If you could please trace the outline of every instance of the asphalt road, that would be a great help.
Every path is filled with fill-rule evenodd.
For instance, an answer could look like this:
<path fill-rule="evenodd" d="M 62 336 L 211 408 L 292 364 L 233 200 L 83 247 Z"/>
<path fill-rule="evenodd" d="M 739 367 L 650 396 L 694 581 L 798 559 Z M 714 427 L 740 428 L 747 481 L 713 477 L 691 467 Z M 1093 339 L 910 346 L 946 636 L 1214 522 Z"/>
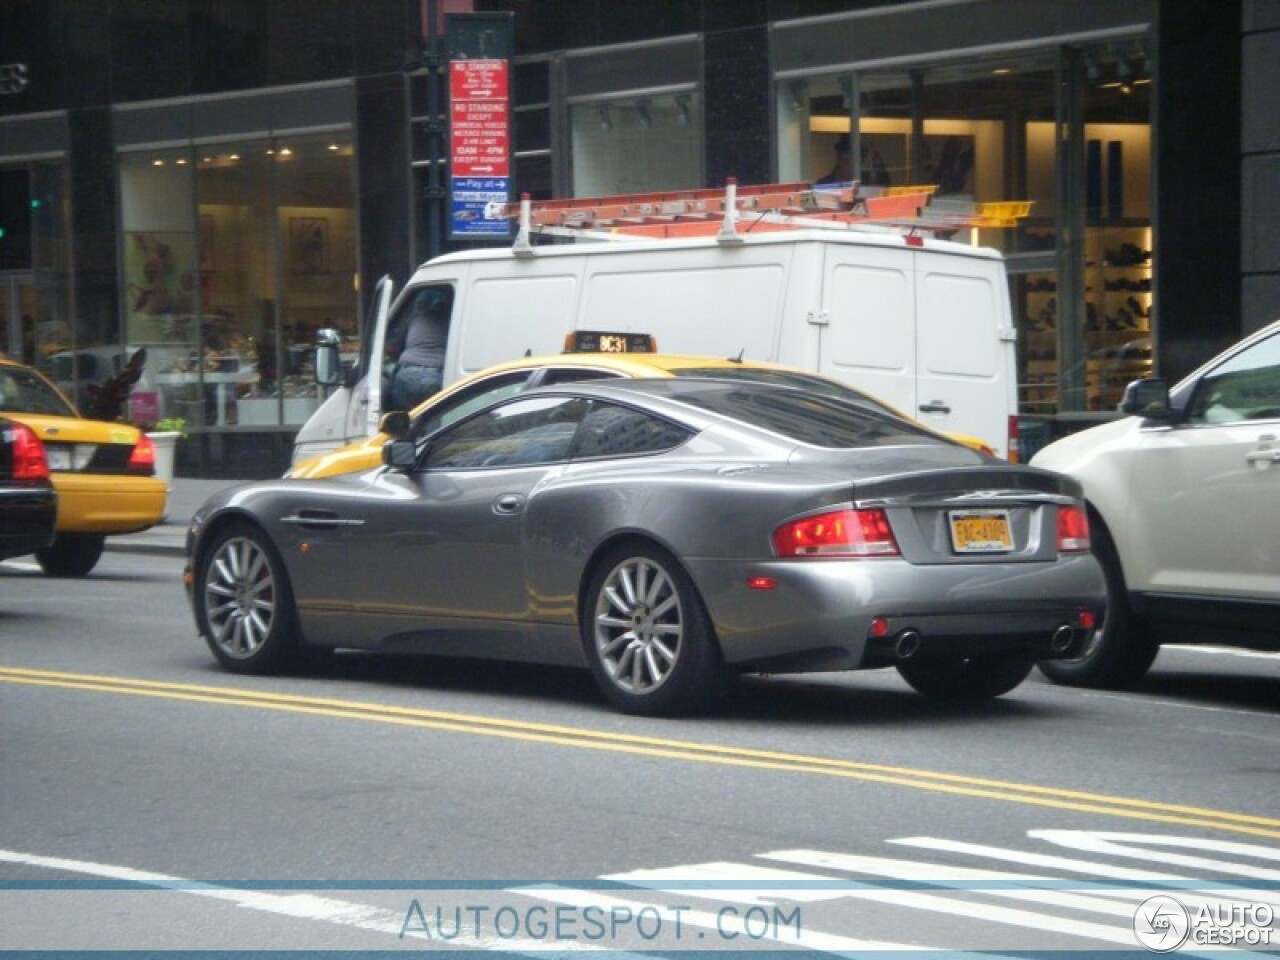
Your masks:
<path fill-rule="evenodd" d="M 320 674 L 272 678 L 240 678 L 219 671 L 192 628 L 176 557 L 111 551 L 85 581 L 50 581 L 24 560 L 0 564 L 0 952 L 23 950 L 478 950 L 517 955 L 607 950 L 654 957 L 692 949 L 727 956 L 750 950 L 798 949 L 860 956 L 930 949 L 1020 957 L 1050 951 L 1141 956 L 1185 933 L 1181 956 L 1222 949 L 1212 939 L 1275 955 L 1280 904 L 1280 658 L 1219 651 L 1167 649 L 1138 691 L 1114 694 L 1054 687 L 1035 676 L 1012 694 L 984 706 L 944 706 L 919 698 L 891 672 L 747 680 L 716 716 L 659 721 L 622 716 L 605 707 L 585 673 L 536 667 L 343 655 Z"/>

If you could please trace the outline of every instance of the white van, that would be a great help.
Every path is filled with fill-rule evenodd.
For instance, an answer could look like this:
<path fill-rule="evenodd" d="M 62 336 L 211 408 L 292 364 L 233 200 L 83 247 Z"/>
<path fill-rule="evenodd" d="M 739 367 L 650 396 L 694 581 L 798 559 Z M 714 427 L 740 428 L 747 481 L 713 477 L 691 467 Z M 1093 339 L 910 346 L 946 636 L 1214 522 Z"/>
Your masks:
<path fill-rule="evenodd" d="M 595 241 L 450 253 L 423 264 L 397 298 L 388 279 L 381 281 L 355 366 L 296 436 L 294 462 L 376 433 L 386 391 L 381 378 L 366 375 L 384 368 L 386 349 L 413 302 L 434 293 L 453 302 L 443 375 L 445 385 L 499 361 L 561 351 L 567 332 L 580 330 L 651 334 L 662 352 L 719 356 L 786 363 L 852 383 L 940 431 L 980 437 L 1001 456 L 1016 456 L 1016 341 L 1003 258 L 996 250 L 888 231 L 829 230 L 820 227 L 698 239 Z"/>

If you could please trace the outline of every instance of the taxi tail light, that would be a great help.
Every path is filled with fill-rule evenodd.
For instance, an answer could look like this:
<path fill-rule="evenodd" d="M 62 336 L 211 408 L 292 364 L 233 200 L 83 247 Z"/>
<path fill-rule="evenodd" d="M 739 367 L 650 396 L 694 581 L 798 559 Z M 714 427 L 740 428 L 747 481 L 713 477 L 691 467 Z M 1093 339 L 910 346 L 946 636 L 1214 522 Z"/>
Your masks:
<path fill-rule="evenodd" d="M 23 424 L 14 422 L 12 426 L 13 432 L 13 478 L 20 481 L 46 480 L 51 477 L 43 444 L 31 428 Z"/>
<path fill-rule="evenodd" d="M 1020 418 L 1016 415 L 1010 415 L 1007 419 L 1007 427 L 1006 448 L 1008 452 L 1007 459 L 1013 462 L 1023 462 L 1020 447 Z"/>
<path fill-rule="evenodd" d="M 858 557 L 899 556 L 899 551 L 884 509 L 843 509 L 810 516 L 791 521 L 774 531 L 773 540 L 776 553 L 779 557 L 800 558 Z"/>
<path fill-rule="evenodd" d="M 154 444 L 150 437 L 142 433 L 132 451 L 125 469 L 130 473 L 140 473 L 146 475 L 154 475 L 156 458 Z"/>
<path fill-rule="evenodd" d="M 1088 518 L 1085 508 L 1080 505 L 1059 506 L 1057 518 L 1057 546 L 1060 553 L 1086 552 L 1091 549 Z"/>

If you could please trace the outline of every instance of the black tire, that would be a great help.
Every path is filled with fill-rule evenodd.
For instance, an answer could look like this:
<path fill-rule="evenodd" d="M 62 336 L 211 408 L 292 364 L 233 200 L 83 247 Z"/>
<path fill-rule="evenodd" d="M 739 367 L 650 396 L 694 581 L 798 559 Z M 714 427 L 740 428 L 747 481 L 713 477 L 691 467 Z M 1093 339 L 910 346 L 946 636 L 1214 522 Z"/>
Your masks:
<path fill-rule="evenodd" d="M 1095 554 L 1104 572 L 1107 594 L 1107 607 L 1103 621 L 1079 658 L 1068 660 L 1049 660 L 1039 663 L 1039 669 L 1048 678 L 1057 684 L 1109 689 L 1130 688 L 1147 673 L 1158 652 L 1158 646 L 1148 626 L 1133 613 L 1128 602 L 1127 589 L 1117 551 L 1105 527 L 1095 515 L 1091 514 L 1091 532 Z"/>
<path fill-rule="evenodd" d="M 1034 664 L 1031 660 L 1005 655 L 999 656 L 951 657 L 932 657 L 905 660 L 895 667 L 904 680 L 919 693 L 934 699 L 950 701 L 981 701 L 995 698 L 1011 691 L 1021 684 L 1030 673 Z"/>
<path fill-rule="evenodd" d="M 82 533 L 58 533 L 50 546 L 36 552 L 35 556 L 44 573 L 48 576 L 66 578 L 85 576 L 93 570 L 103 553 L 105 538 L 102 534 Z"/>
<path fill-rule="evenodd" d="M 582 605 L 581 637 L 588 663 L 602 693 L 616 707 L 628 713 L 655 716 L 667 716 L 705 710 L 719 701 L 726 687 L 727 677 L 705 607 L 687 574 L 673 557 L 646 543 L 630 543 L 601 556 L 587 584 Z"/>
<path fill-rule="evenodd" d="M 221 529 L 202 550 L 195 563 L 195 603 L 198 626 L 216 660 L 229 671 L 245 674 L 270 674 L 292 668 L 300 662 L 299 643 L 293 599 L 284 565 L 276 548 L 259 528 L 238 522 Z"/>

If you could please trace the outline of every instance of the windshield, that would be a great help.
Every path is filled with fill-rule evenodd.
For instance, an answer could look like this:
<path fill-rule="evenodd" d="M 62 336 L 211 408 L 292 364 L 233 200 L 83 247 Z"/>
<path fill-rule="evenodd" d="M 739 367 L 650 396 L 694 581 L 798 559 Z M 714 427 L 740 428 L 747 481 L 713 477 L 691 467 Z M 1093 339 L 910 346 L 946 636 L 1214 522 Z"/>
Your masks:
<path fill-rule="evenodd" d="M 0 412 L 31 413 L 70 417 L 77 417 L 75 411 L 57 390 L 35 372 L 26 368 L 5 366 L 0 368 Z"/>

